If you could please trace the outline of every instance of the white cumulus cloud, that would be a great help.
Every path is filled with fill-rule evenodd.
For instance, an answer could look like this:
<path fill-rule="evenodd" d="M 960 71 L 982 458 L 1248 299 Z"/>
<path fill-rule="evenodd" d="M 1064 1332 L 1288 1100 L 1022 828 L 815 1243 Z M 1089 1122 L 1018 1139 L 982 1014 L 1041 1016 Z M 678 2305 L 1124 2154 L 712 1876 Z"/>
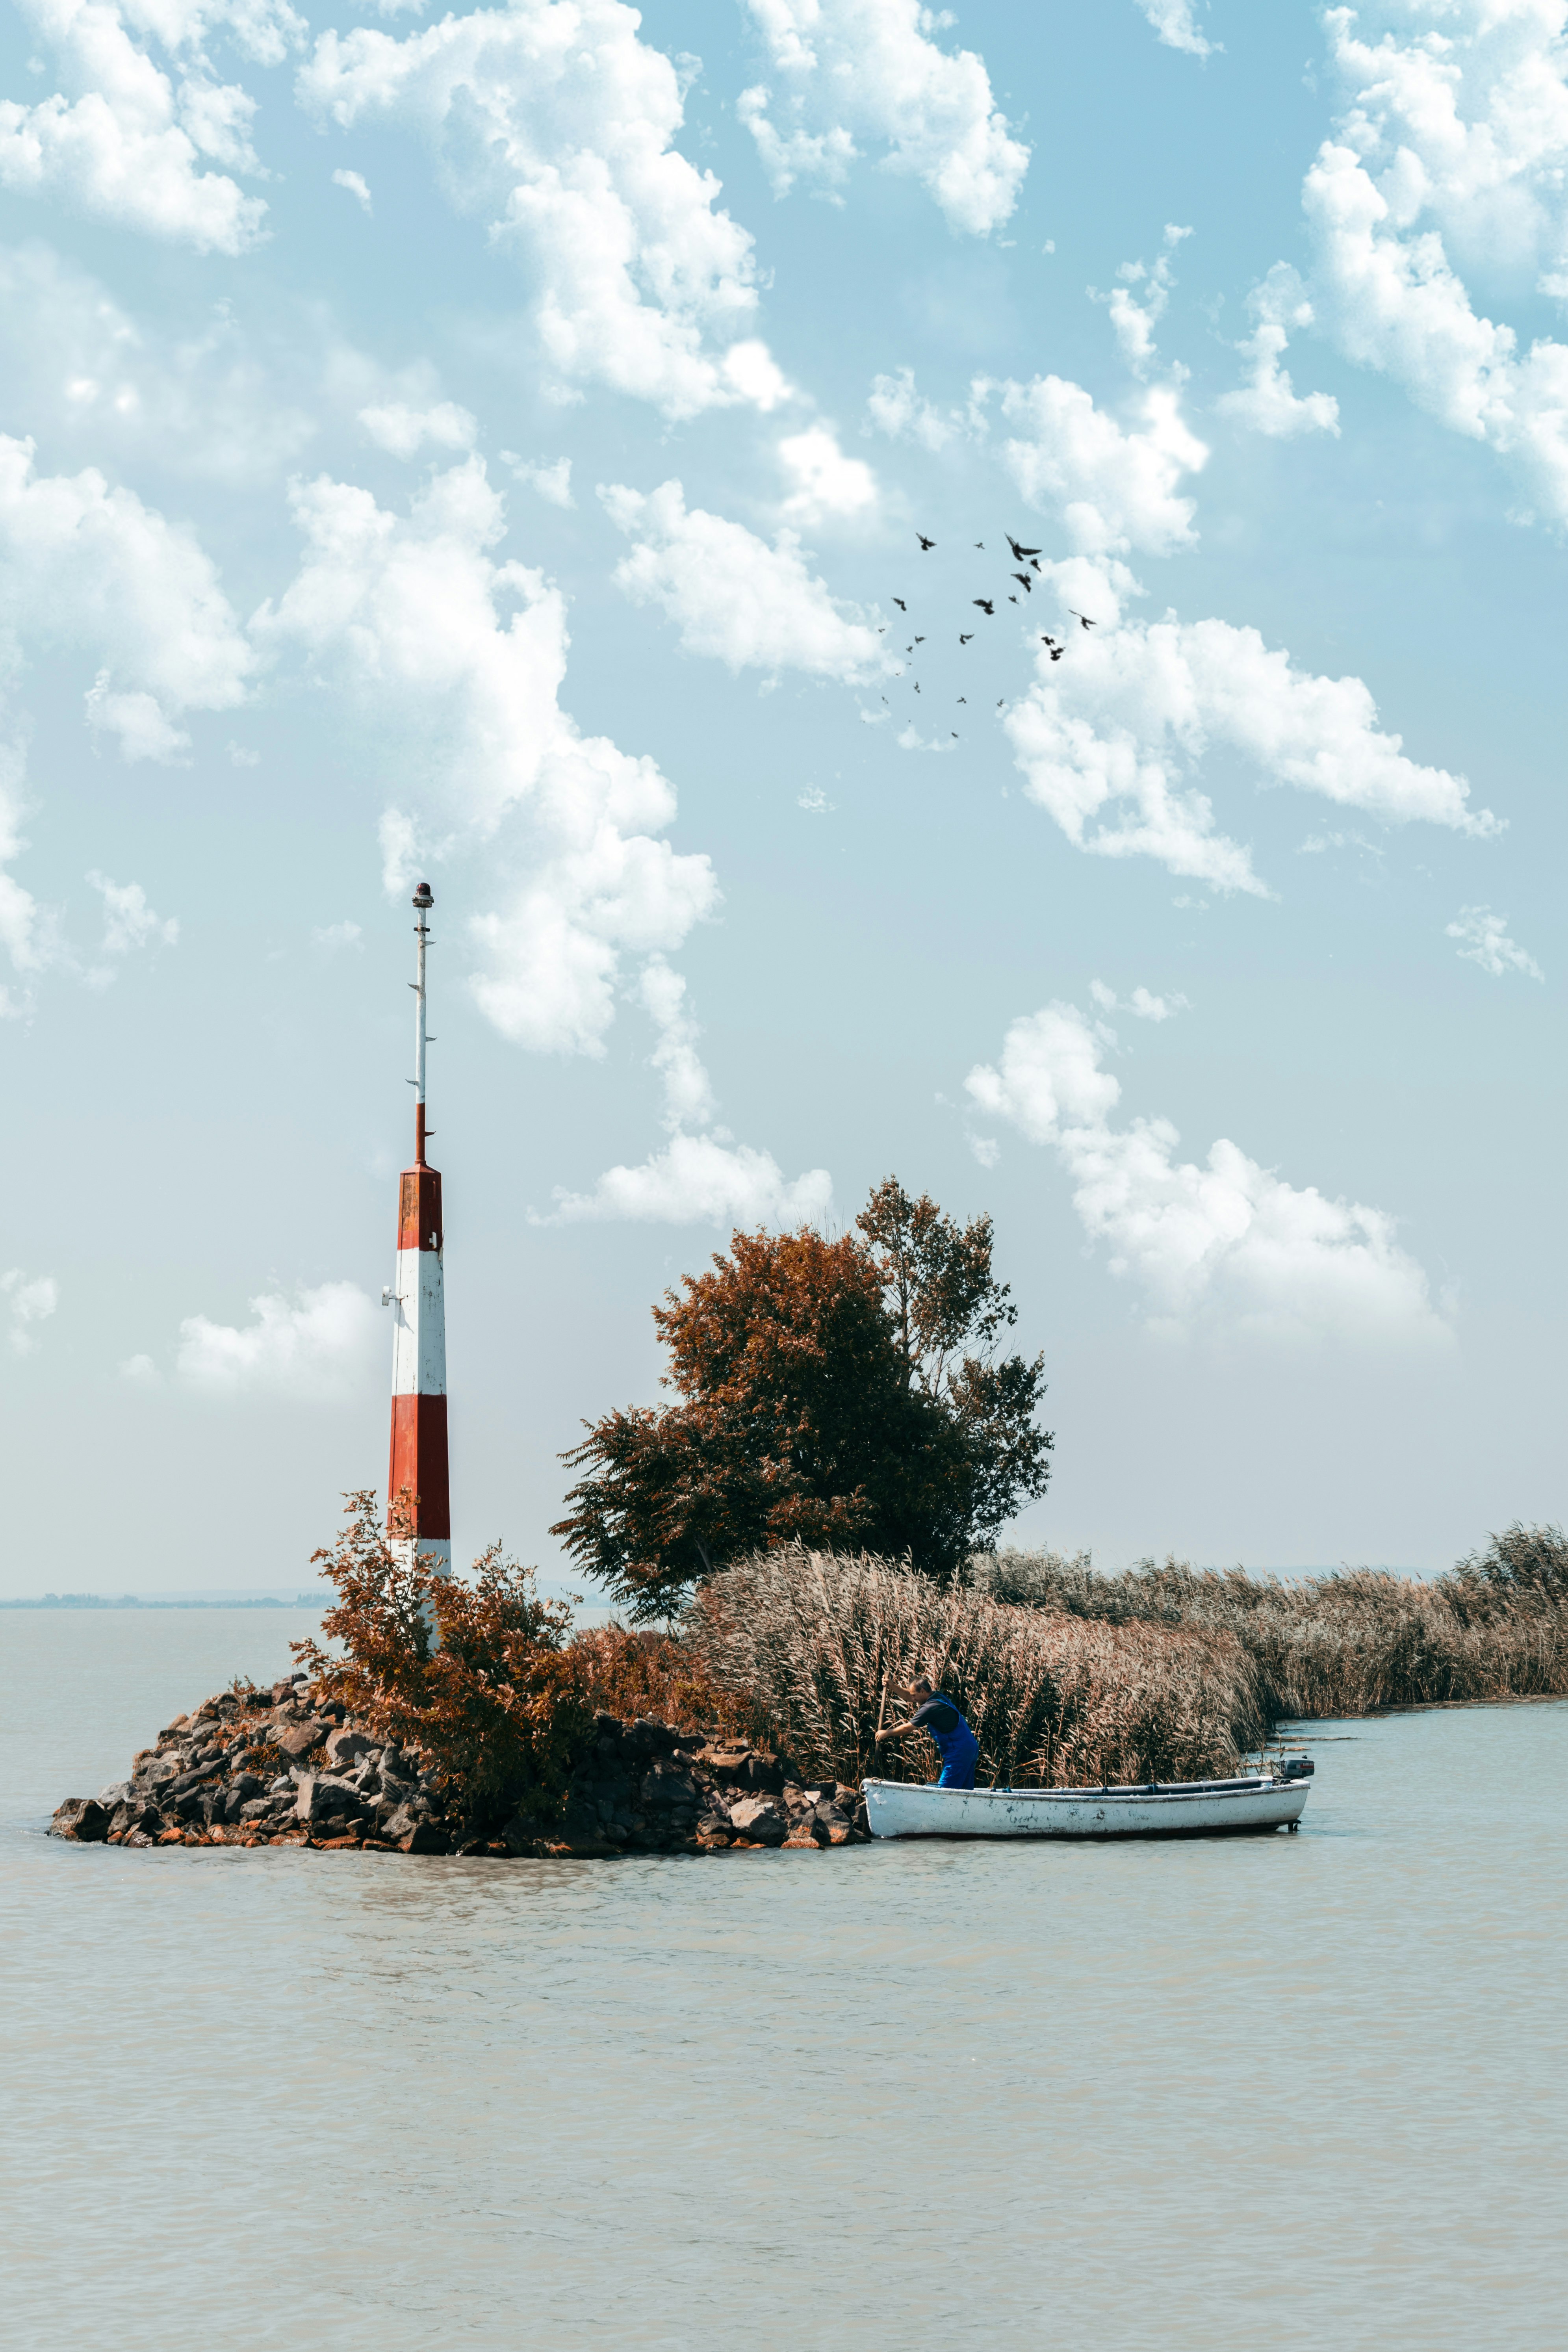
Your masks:
<path fill-rule="evenodd" d="M 994 98 L 984 61 L 971 51 L 945 51 L 931 36 L 952 21 L 912 0 L 743 0 L 767 47 L 779 95 L 761 84 L 742 93 L 738 111 L 753 137 L 776 194 L 782 196 L 798 181 L 815 181 L 831 193 L 844 184 L 862 138 L 883 147 L 883 168 L 919 179 L 955 230 L 984 236 L 1011 216 L 1027 167 L 1029 149 L 1013 136 Z"/>
<path fill-rule="evenodd" d="M 1248 296 L 1248 306 L 1257 322 L 1253 334 L 1237 347 L 1252 368 L 1247 384 L 1218 398 L 1216 409 L 1241 425 L 1272 438 L 1287 438 L 1315 430 L 1339 435 L 1338 403 L 1332 395 L 1318 392 L 1297 396 L 1289 374 L 1281 365 L 1291 334 L 1311 325 L 1315 314 L 1300 276 L 1289 264 L 1279 263 Z"/>
<path fill-rule="evenodd" d="M 30 1355 L 37 1346 L 37 1327 L 56 1312 L 58 1294 L 57 1282 L 52 1276 L 29 1276 L 23 1269 L 13 1268 L 0 1275 L 0 1300 L 4 1300 L 9 1321 L 8 1343 L 12 1352 L 19 1356 Z"/>
<path fill-rule="evenodd" d="M 1022 495 L 1035 507 L 1057 509 L 1074 548 L 1082 555 L 1137 550 L 1163 556 L 1193 544 L 1195 501 L 1180 494 L 1184 478 L 1203 468 L 1210 454 L 1183 416 L 1180 384 L 1155 384 L 1137 398 L 1127 427 L 1097 405 L 1089 392 L 1074 382 L 1051 375 L 1025 383 L 975 384 L 975 396 L 999 390 L 1002 415 L 1016 430 L 1002 445 L 1002 458 Z"/>
<path fill-rule="evenodd" d="M 616 1165 L 603 1174 L 590 1193 L 574 1193 L 558 1186 L 551 1223 L 592 1220 L 781 1225 L 814 1220 L 825 1214 L 831 1202 L 831 1177 L 818 1169 L 788 1181 L 770 1153 L 739 1143 L 717 1121 L 717 1106 L 710 1076 L 698 1053 L 699 1027 L 687 1004 L 685 980 L 655 956 L 640 975 L 637 994 L 655 1028 L 656 1041 L 651 1061 L 662 1082 L 668 1144 L 637 1166 Z"/>
<path fill-rule="evenodd" d="M 1108 1013 L 1119 1012 L 1129 1013 L 1138 1018 L 1161 1023 L 1189 1008 L 1188 1000 L 1184 994 L 1173 992 L 1169 997 L 1158 996 L 1142 985 L 1136 986 L 1128 999 L 1120 999 L 1114 991 L 1096 978 L 1089 983 L 1089 993 L 1101 1011 Z"/>
<path fill-rule="evenodd" d="M 1163 45 L 1202 58 L 1212 54 L 1224 45 L 1210 42 L 1198 28 L 1194 15 L 1194 0 L 1135 0 Z"/>
<path fill-rule="evenodd" d="M 1152 266 L 1137 260 L 1121 265 L 1117 274 L 1121 282 L 1104 296 L 1090 289 L 1090 299 L 1106 303 L 1124 362 L 1137 377 L 1146 377 L 1156 355 L 1153 331 L 1168 307 L 1173 278 L 1173 257 L 1181 242 L 1193 234 L 1191 228 L 1168 224 L 1163 232 L 1163 251 Z"/>
<path fill-rule="evenodd" d="M 1268 647 L 1259 633 L 1215 619 L 1187 623 L 1174 619 L 1074 632 L 1067 658 L 1055 664 L 1042 646 L 1034 685 L 1003 720 L 1031 797 L 1048 811 L 1075 845 L 1104 856 L 1154 856 L 1172 872 L 1224 889 L 1269 896 L 1246 849 L 1215 829 L 1211 800 L 1184 781 L 1213 748 L 1244 756 L 1262 783 L 1287 785 L 1366 811 L 1387 823 L 1430 822 L 1480 838 L 1501 829 L 1490 812 L 1472 810 L 1465 779 L 1407 759 L 1399 737 L 1380 730 L 1373 695 L 1358 677 L 1325 678 L 1296 669 L 1286 650 Z"/>
<path fill-rule="evenodd" d="M 226 175 L 260 170 L 249 137 L 256 102 L 240 85 L 218 82 L 205 46 L 210 36 L 224 31 L 258 62 L 277 64 L 303 34 L 301 20 L 280 0 L 239 0 L 229 5 L 113 4 L 113 0 L 23 0 L 23 13 L 37 37 L 56 55 L 66 88 L 32 105 L 0 100 L 0 184 L 18 193 L 61 199 L 86 214 L 204 252 L 243 253 L 262 236 L 266 205 Z M 155 40 L 171 69 L 164 70 L 149 50 Z"/>
<path fill-rule="evenodd" d="M 522 254 L 533 277 L 533 319 L 545 355 L 563 385 L 599 381 L 678 417 L 746 402 L 766 410 L 787 394 L 782 375 L 751 331 L 757 302 L 752 239 L 718 204 L 721 183 L 689 162 L 674 143 L 683 125 L 683 84 L 672 60 L 638 38 L 639 14 L 618 0 L 516 0 L 512 6 L 450 16 L 402 39 L 369 26 L 322 34 L 298 80 L 301 103 L 343 129 L 380 120 L 407 124 L 434 148 L 450 200 L 488 218 L 492 245 Z"/>
<path fill-rule="evenodd" d="M 828 1171 L 816 1169 L 790 1182 L 770 1153 L 725 1140 L 716 1134 L 677 1134 L 665 1148 L 637 1167 L 616 1165 L 605 1172 L 591 1193 L 578 1194 L 557 1191 L 555 1221 L 605 1220 L 779 1227 L 815 1221 L 824 1215 L 831 1203 L 832 1185 Z"/>
<path fill-rule="evenodd" d="M 531 488 L 548 502 L 564 509 L 571 509 L 574 503 L 571 488 L 572 459 L 567 456 L 552 461 L 524 459 L 514 453 L 503 450 L 500 455 L 516 478 Z"/>
<path fill-rule="evenodd" d="M 1441 6 L 1413 7 L 1407 0 L 1371 0 L 1371 5 L 1327 8 L 1324 27 L 1347 102 L 1305 177 L 1302 200 L 1315 253 L 1309 293 L 1318 323 L 1351 361 L 1390 375 L 1423 410 L 1506 458 L 1537 509 L 1557 526 L 1568 520 L 1568 345 L 1543 336 L 1522 347 L 1517 330 L 1478 307 L 1464 272 L 1502 300 L 1527 273 L 1542 293 L 1568 298 L 1568 59 L 1562 0 L 1441 0 Z"/>
<path fill-rule="evenodd" d="M 74 477 L 35 475 L 33 443 L 0 434 L 0 647 L 16 665 L 25 646 L 87 647 L 103 665 L 89 695 L 89 720 L 119 734 L 127 757 L 169 757 L 187 742 L 170 717 L 190 709 L 230 709 L 244 698 L 254 658 L 219 584 L 216 569 L 193 536 L 92 467 Z"/>
<path fill-rule="evenodd" d="M 818 425 L 779 441 L 778 456 L 791 487 L 781 509 L 789 522 L 807 530 L 830 521 L 852 520 L 874 509 L 879 496 L 875 474 L 864 461 L 845 455 L 832 428 Z"/>
<path fill-rule="evenodd" d="M 300 1289 L 292 1300 L 279 1292 L 260 1295 L 248 1301 L 253 1319 L 243 1327 L 223 1326 L 200 1314 L 181 1320 L 176 1373 L 189 1388 L 217 1397 L 266 1393 L 312 1404 L 350 1396 L 364 1381 L 384 1335 L 373 1300 L 353 1282 L 340 1281 Z"/>
<path fill-rule="evenodd" d="M 657 604 L 679 628 L 684 649 L 721 660 L 731 667 L 792 668 L 850 682 L 868 675 L 883 661 L 875 630 L 856 607 L 843 604 L 808 568 L 795 533 L 783 529 L 772 546 L 742 525 L 699 508 L 687 509 L 681 482 L 670 479 L 647 495 L 616 484 L 599 491 L 612 520 L 637 543 L 616 569 L 616 583 L 637 602 Z"/>
<path fill-rule="evenodd" d="M 908 440 L 935 455 L 956 440 L 968 437 L 975 426 L 972 416 L 954 410 L 942 412 L 918 393 L 912 370 L 906 365 L 892 374 L 878 374 L 868 400 L 868 415 L 872 425 L 892 440 Z"/>
<path fill-rule="evenodd" d="M 314 434 L 321 354 L 307 342 L 283 356 L 273 343 L 254 341 L 235 309 L 204 305 L 193 329 L 130 312 L 104 282 L 39 241 L 15 247 L 0 247 L 0 366 L 14 414 L 37 420 L 56 451 L 75 445 L 96 464 L 125 468 L 150 459 L 175 473 L 233 485 L 279 476 Z"/>
<path fill-rule="evenodd" d="M 143 886 L 135 882 L 119 884 L 94 869 L 85 877 L 89 884 L 100 895 L 104 905 L 104 929 L 99 950 L 100 955 L 120 959 L 154 942 L 173 947 L 180 936 L 177 918 L 162 919 L 149 904 Z M 112 976 L 106 971 L 88 975 L 100 983 Z"/>
<path fill-rule="evenodd" d="M 477 420 L 468 409 L 447 400 L 419 410 L 403 402 L 393 401 L 366 406 L 359 411 L 358 421 L 368 437 L 379 446 L 402 459 L 412 459 L 426 444 L 448 451 L 465 451 L 472 447 L 478 433 Z"/>
<path fill-rule="evenodd" d="M 1446 926 L 1446 935 L 1462 942 L 1457 952 L 1462 959 L 1470 961 L 1493 976 L 1501 977 L 1510 971 L 1519 971 L 1540 982 L 1545 978 L 1538 961 L 1508 935 L 1508 916 L 1495 914 L 1488 905 L 1463 907 L 1455 920 Z"/>
<path fill-rule="evenodd" d="M 381 509 L 368 490 L 325 478 L 297 486 L 292 503 L 306 551 L 298 577 L 252 624 L 258 641 L 279 652 L 300 646 L 315 676 L 341 699 L 397 799 L 382 824 L 388 887 L 400 888 L 430 842 L 487 843 L 500 903 L 468 927 L 480 962 L 471 985 L 482 1011 L 511 1040 L 541 1050 L 598 1053 L 613 1016 L 621 957 L 671 951 L 717 901 L 717 884 L 706 856 L 677 854 L 659 836 L 676 815 L 676 793 L 652 760 L 626 754 L 606 738 L 584 738 L 559 702 L 568 647 L 564 600 L 536 571 L 490 553 L 505 529 L 504 507 L 477 457 L 430 478 L 402 516 Z"/>
<path fill-rule="evenodd" d="M 354 196 L 367 215 L 373 214 L 373 199 L 368 184 L 362 174 L 352 170 L 339 168 L 333 171 L 331 176 L 332 184 L 343 188 Z"/>
<path fill-rule="evenodd" d="M 1394 1222 L 1385 1212 L 1293 1186 L 1226 1139 L 1215 1142 L 1202 1165 L 1178 1159 L 1179 1131 L 1163 1117 L 1112 1124 L 1121 1087 L 1102 1065 L 1104 1042 L 1076 1007 L 1057 1002 L 1010 1024 L 997 1065 L 977 1065 L 964 1084 L 977 1113 L 1012 1124 L 1032 1141 L 1052 1148 L 1073 1182 L 1075 1209 L 1090 1240 L 1107 1246 L 1111 1274 L 1141 1286 L 1150 1328 L 1171 1335 L 1208 1329 L 1226 1336 L 1365 1343 L 1450 1345 L 1452 1334 L 1431 1303 L 1426 1275 L 1396 1241 Z"/>

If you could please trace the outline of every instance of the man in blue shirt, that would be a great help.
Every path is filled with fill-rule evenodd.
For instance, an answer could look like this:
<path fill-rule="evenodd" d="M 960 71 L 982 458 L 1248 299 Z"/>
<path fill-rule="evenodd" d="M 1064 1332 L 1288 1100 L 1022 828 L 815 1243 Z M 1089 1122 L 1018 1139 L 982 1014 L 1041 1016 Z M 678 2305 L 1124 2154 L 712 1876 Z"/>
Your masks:
<path fill-rule="evenodd" d="M 979 1751 L 976 1737 L 953 1702 L 923 1677 L 917 1677 L 901 1695 L 912 1708 L 908 1720 L 879 1732 L 877 1744 L 906 1736 L 920 1728 L 929 1733 L 941 1754 L 942 1768 L 937 1786 L 959 1790 L 973 1789 Z"/>

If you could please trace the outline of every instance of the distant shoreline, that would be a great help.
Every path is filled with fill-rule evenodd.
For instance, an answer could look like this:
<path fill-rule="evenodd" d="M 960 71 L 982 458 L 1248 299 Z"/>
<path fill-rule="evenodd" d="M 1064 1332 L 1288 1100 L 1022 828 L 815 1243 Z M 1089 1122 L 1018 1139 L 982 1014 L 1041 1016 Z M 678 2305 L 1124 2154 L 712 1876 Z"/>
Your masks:
<path fill-rule="evenodd" d="M 300 1595 L 292 1600 L 275 1598 L 170 1599 L 144 1600 L 137 1596 L 47 1595 L 18 1599 L 0 1599 L 0 1610 L 76 1611 L 122 1610 L 289 1610 L 304 1608 L 318 1612 L 329 1605 L 330 1595 Z"/>

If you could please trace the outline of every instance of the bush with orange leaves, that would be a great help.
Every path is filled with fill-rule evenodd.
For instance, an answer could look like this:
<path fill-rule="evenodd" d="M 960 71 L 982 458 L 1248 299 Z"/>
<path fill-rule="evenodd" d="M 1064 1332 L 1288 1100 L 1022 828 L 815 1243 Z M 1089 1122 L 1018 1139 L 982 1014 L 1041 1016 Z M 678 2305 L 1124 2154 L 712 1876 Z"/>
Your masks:
<path fill-rule="evenodd" d="M 668 1635 L 614 1624 L 575 1633 L 567 1654 L 578 1667 L 588 1703 L 626 1720 L 650 1716 L 680 1730 L 717 1731 L 765 1739 L 772 1728 L 745 1697 L 720 1687 L 689 1643 Z"/>
<path fill-rule="evenodd" d="M 483 1832 L 520 1810 L 542 1822 L 554 1817 L 564 1801 L 574 1759 L 590 1733 L 593 1706 L 582 1664 L 569 1645 L 570 1609 L 538 1598 L 532 1571 L 504 1558 L 498 1542 L 479 1557 L 468 1579 L 438 1576 L 396 1540 L 405 1517 L 395 1506 L 391 1542 L 378 1522 L 373 1490 L 346 1496 L 346 1524 L 334 1546 L 315 1552 L 338 1598 L 323 1616 L 321 1634 L 343 1648 L 335 1657 L 311 1640 L 290 1644 L 321 1698 L 337 1700 L 381 1738 L 422 1752 L 436 1771 L 447 1820 Z"/>

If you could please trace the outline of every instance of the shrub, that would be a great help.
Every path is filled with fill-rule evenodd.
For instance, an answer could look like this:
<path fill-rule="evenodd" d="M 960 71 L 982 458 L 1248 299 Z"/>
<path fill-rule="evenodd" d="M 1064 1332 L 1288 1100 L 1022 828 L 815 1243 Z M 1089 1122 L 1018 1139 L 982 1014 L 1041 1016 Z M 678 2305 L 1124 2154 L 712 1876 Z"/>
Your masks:
<path fill-rule="evenodd" d="M 376 1519 L 374 1493 L 361 1490 L 346 1497 L 347 1524 L 334 1547 L 315 1552 L 339 1596 L 322 1620 L 322 1634 L 344 1647 L 335 1658 L 311 1640 L 290 1644 L 323 1699 L 340 1701 L 381 1737 L 421 1752 L 437 1771 L 442 1802 L 450 1816 L 483 1829 L 520 1808 L 540 1820 L 552 1818 L 564 1801 L 574 1754 L 588 1735 L 592 1710 L 581 1671 L 567 1643 L 571 1610 L 536 1596 L 533 1571 L 505 1559 L 494 1544 L 475 1561 L 470 1579 L 440 1576 L 400 1544 L 388 1542 Z"/>
<path fill-rule="evenodd" d="M 567 1654 L 581 1676 L 584 1694 L 590 1706 L 604 1709 L 626 1720 L 650 1716 L 683 1730 L 714 1730 L 751 1736 L 766 1728 L 752 1720 L 754 1711 L 745 1700 L 721 1688 L 713 1679 L 700 1655 L 689 1643 L 668 1635 L 615 1624 L 575 1633 Z"/>

